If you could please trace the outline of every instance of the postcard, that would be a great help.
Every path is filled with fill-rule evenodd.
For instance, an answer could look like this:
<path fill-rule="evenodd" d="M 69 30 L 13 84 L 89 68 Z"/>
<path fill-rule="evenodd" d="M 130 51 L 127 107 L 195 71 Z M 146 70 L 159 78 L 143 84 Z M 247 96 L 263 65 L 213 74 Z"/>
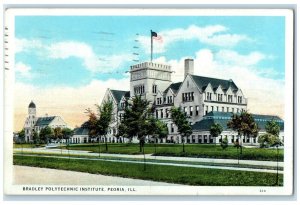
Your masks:
<path fill-rule="evenodd" d="M 283 9 L 110 9 L 41 9 L 22 9 L 12 8 L 5 11 L 4 105 L 5 115 L 4 150 L 4 194 L 9 195 L 189 195 L 291 195 L 293 191 L 294 148 L 293 141 L 293 90 L 294 68 L 293 37 L 294 33 L 293 10 Z"/>

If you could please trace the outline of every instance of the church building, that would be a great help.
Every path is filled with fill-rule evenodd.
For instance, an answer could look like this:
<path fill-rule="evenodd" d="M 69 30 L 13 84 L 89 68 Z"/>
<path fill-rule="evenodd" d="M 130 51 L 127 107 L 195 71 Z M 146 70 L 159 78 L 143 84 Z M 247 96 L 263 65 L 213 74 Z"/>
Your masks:
<path fill-rule="evenodd" d="M 42 129 L 48 126 L 48 127 L 53 128 L 53 129 L 57 127 L 65 128 L 68 126 L 60 116 L 53 116 L 37 117 L 36 106 L 34 102 L 32 101 L 31 101 L 28 107 L 28 115 L 25 121 L 24 129 L 25 131 L 25 140 L 26 142 L 30 142 L 33 141 L 33 134 L 34 132 L 39 133 L 41 130 Z"/>

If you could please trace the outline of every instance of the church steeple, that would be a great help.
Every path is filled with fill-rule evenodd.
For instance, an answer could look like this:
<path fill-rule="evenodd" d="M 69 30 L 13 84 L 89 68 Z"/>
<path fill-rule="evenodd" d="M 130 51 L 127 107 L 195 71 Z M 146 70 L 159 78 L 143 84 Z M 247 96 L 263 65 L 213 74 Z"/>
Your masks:
<path fill-rule="evenodd" d="M 32 101 L 31 101 L 28 107 L 28 112 L 29 118 L 35 120 L 36 116 L 36 106 L 34 102 Z"/>

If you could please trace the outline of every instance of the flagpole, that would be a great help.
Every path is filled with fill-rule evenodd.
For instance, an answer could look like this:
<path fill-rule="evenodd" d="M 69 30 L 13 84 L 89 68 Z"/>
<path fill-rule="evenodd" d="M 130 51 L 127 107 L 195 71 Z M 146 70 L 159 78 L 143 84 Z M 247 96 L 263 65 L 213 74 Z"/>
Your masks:
<path fill-rule="evenodd" d="M 151 61 L 152 63 L 153 55 L 153 41 L 152 34 L 152 30 L 150 30 L 151 42 Z"/>

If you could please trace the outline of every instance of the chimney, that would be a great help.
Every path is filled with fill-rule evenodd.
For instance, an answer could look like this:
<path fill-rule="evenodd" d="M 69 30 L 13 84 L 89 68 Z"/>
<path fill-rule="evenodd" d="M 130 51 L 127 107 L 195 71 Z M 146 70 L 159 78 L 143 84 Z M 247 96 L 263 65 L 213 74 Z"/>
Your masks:
<path fill-rule="evenodd" d="M 186 75 L 189 74 L 193 75 L 194 73 L 194 59 L 185 59 L 184 64 L 184 77 L 188 76 Z"/>

